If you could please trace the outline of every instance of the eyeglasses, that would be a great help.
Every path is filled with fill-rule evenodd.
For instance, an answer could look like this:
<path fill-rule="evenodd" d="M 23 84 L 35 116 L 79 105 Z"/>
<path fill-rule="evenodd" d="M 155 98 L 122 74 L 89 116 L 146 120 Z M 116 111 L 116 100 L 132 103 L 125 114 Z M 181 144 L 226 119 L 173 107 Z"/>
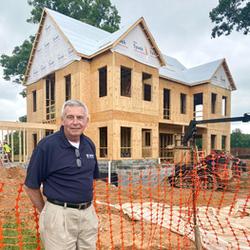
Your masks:
<path fill-rule="evenodd" d="M 82 165 L 82 163 L 80 155 L 79 149 L 75 149 L 76 162 L 77 166 L 77 167 L 81 167 Z"/>

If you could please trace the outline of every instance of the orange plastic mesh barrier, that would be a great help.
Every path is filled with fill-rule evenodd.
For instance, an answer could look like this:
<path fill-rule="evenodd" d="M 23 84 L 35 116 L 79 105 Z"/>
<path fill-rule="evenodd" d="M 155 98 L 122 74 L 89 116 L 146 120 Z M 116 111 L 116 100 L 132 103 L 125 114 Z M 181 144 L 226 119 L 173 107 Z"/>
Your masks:
<path fill-rule="evenodd" d="M 195 232 L 198 228 L 202 246 L 206 249 L 250 249 L 250 195 L 249 168 L 236 162 L 230 164 L 223 158 L 218 159 L 212 154 L 210 158 L 202 159 L 193 166 L 184 159 L 177 164 L 166 163 L 152 167 L 140 167 L 134 166 L 133 170 L 127 169 L 117 169 L 118 181 L 110 185 L 106 178 L 94 182 L 94 203 L 99 219 L 99 232 L 97 242 L 97 249 L 195 249 Z M 0 188 L 0 249 L 42 249 L 39 233 L 39 214 L 31 204 L 23 189 L 23 178 L 26 170 L 16 168 L 7 170 L 2 168 Z M 12 175 L 16 171 L 23 171 L 22 179 Z M 195 222 L 198 227 L 193 227 Z"/>

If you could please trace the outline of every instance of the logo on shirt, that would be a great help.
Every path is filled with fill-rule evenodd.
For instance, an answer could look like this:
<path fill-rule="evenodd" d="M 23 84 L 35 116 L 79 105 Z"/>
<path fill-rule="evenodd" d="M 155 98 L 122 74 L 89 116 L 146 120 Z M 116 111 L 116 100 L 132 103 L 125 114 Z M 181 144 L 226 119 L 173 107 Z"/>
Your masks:
<path fill-rule="evenodd" d="M 89 159 L 94 159 L 94 154 L 86 154 L 86 158 Z"/>

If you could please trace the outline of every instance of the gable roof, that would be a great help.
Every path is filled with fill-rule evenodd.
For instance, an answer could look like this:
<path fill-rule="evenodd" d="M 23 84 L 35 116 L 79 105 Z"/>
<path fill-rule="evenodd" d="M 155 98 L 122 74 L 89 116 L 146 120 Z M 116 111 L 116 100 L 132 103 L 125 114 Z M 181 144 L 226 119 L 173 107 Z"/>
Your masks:
<path fill-rule="evenodd" d="M 101 29 L 54 11 L 47 8 L 44 8 L 36 37 L 33 46 L 32 50 L 27 67 L 25 75 L 24 83 L 26 82 L 28 77 L 29 73 L 36 49 L 40 36 L 46 16 L 49 16 L 60 34 L 61 33 L 64 38 L 72 47 L 78 56 L 89 59 L 107 50 L 114 48 L 132 29 L 138 25 L 141 25 L 150 43 L 154 49 L 158 58 L 160 65 L 165 65 L 164 59 L 154 39 L 149 30 L 143 17 L 140 18 L 134 22 L 127 25 L 123 27 L 117 31 L 113 33 L 108 32 Z"/>
<path fill-rule="evenodd" d="M 45 8 L 45 12 L 53 19 L 60 30 L 61 30 L 70 42 L 78 54 L 83 57 L 91 58 L 104 51 L 115 47 L 132 29 L 138 25 L 142 26 L 151 44 L 155 49 L 161 63 L 161 65 L 165 65 L 164 59 L 154 39 L 149 30 L 143 17 L 140 18 L 133 22 L 129 23 L 113 33 L 108 32 L 96 27 L 67 16 L 52 10 Z"/>
<path fill-rule="evenodd" d="M 58 30 L 62 32 L 67 39 L 78 54 L 85 57 L 90 57 L 94 53 L 95 53 L 98 48 L 98 43 L 105 38 L 110 35 L 110 33 L 96 27 L 67 16 L 52 10 L 45 8 L 45 13 L 49 15 L 54 22 L 58 29 Z"/>
<path fill-rule="evenodd" d="M 160 68 L 160 75 L 162 78 L 166 78 L 175 81 L 179 82 L 186 85 L 193 86 L 211 81 L 214 75 L 221 65 L 224 69 L 231 86 L 232 90 L 235 90 L 236 88 L 235 84 L 225 59 L 221 59 L 217 60 L 204 64 L 194 67 L 188 69 L 183 66 L 178 60 L 172 57 L 166 56 L 165 55 L 166 60 L 168 63 L 167 65 Z"/>
<path fill-rule="evenodd" d="M 222 66 L 227 76 L 232 90 L 236 90 L 236 87 L 225 59 L 221 59 L 188 69 L 176 59 L 172 57 L 163 55 L 159 49 L 152 35 L 149 30 L 143 17 L 140 18 L 130 23 L 113 33 L 108 32 L 70 17 L 49 9 L 44 8 L 39 27 L 33 46 L 25 74 L 24 83 L 27 83 L 34 57 L 43 28 L 47 15 L 50 18 L 52 23 L 63 38 L 72 48 L 72 49 L 79 58 L 83 57 L 89 59 L 94 57 L 99 54 L 116 47 L 135 27 L 140 26 L 145 34 L 157 57 L 160 63 L 159 71 L 160 77 L 168 79 L 190 86 L 198 85 L 203 83 L 210 82 L 213 76 L 219 68 Z"/>

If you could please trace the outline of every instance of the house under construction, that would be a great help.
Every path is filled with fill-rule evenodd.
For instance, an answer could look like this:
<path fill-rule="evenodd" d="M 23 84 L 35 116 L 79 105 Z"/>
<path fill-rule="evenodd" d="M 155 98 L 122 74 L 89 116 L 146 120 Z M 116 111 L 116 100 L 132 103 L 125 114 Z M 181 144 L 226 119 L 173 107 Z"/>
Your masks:
<path fill-rule="evenodd" d="M 61 105 L 68 99 L 79 99 L 87 104 L 90 114 L 90 123 L 85 133 L 96 143 L 98 160 L 106 160 L 165 159 L 171 156 L 167 148 L 175 145 L 179 145 L 182 137 L 191 119 L 205 119 L 227 117 L 231 115 L 231 91 L 237 89 L 225 59 L 221 59 L 188 69 L 175 58 L 162 54 L 146 24 L 145 19 L 141 18 L 113 33 L 108 32 L 48 9 L 44 9 L 27 68 L 24 84 L 27 88 L 27 122 L 60 126 Z M 218 124 L 198 125 L 199 146 L 208 153 L 212 148 L 230 150 L 230 123 L 225 123 Z M 30 130 L 27 135 L 29 154 L 41 136 L 34 130 Z M 43 130 L 43 135 L 51 133 L 53 129 Z"/>

